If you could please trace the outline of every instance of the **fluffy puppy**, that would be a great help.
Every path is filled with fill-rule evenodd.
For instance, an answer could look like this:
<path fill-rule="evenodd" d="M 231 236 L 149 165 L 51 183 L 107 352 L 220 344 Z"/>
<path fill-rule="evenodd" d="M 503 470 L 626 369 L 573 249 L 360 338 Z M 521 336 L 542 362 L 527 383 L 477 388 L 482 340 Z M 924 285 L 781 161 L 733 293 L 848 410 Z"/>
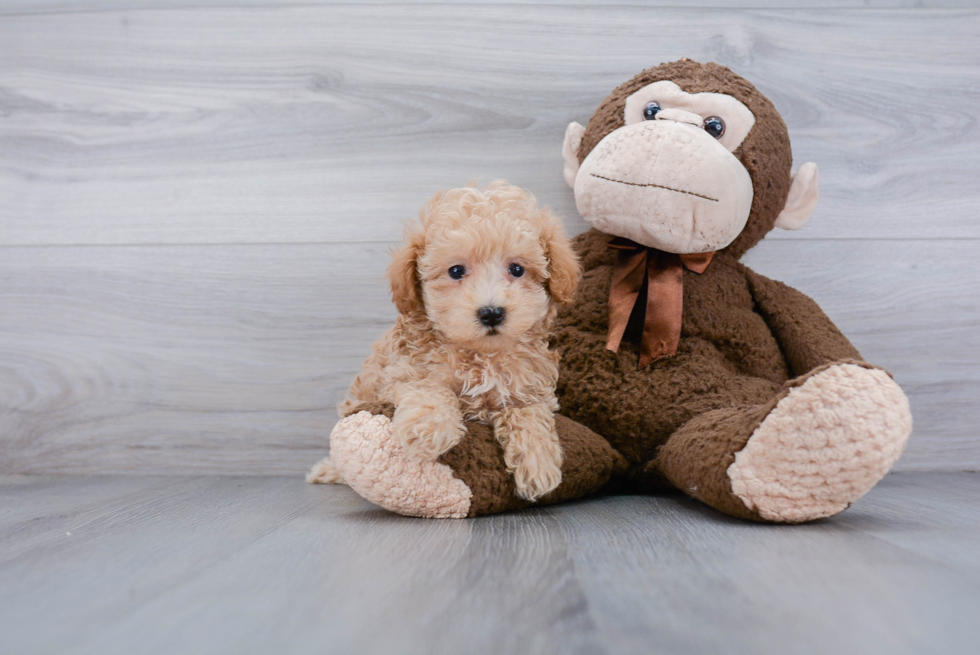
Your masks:
<path fill-rule="evenodd" d="M 554 393 L 558 375 L 558 355 L 548 349 L 549 330 L 559 304 L 571 302 L 581 272 L 559 219 L 547 207 L 538 207 L 532 195 L 517 187 L 496 181 L 484 191 L 469 187 L 436 194 L 420 212 L 420 225 L 408 227 L 405 245 L 395 252 L 388 273 L 393 299 L 399 313 L 396 323 L 375 344 L 339 409 L 342 417 L 362 403 L 387 402 L 396 407 L 392 424 L 393 437 L 415 456 L 432 460 L 451 449 L 466 433 L 464 421 L 476 421 L 491 425 L 504 450 L 504 457 L 519 496 L 534 501 L 560 485 L 562 456 L 552 415 L 559 408 Z M 308 479 L 318 482 L 340 482 L 328 459 L 313 469 Z"/>

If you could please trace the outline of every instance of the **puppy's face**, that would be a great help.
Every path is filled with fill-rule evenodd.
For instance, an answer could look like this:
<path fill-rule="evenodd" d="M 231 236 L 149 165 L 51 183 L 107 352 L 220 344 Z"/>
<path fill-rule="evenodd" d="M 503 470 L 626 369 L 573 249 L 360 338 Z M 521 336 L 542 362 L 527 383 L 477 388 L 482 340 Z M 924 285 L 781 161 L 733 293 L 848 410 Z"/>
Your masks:
<path fill-rule="evenodd" d="M 578 280 L 578 264 L 557 218 L 548 209 L 538 209 L 533 198 L 518 188 L 505 185 L 492 185 L 485 193 L 471 188 L 454 190 L 433 199 L 422 213 L 422 230 L 410 235 L 409 244 L 396 254 L 391 273 L 393 294 L 401 312 L 423 311 L 433 326 L 449 341 L 480 350 L 491 350 L 520 338 L 534 328 L 543 329 L 553 316 L 552 303 L 570 301 Z"/>
<path fill-rule="evenodd" d="M 427 315 L 435 328 L 450 341 L 481 349 L 502 340 L 516 339 L 547 319 L 551 301 L 547 290 L 548 260 L 540 241 L 517 221 L 503 215 L 488 221 L 476 220 L 446 231 L 434 231 L 419 264 L 423 301 Z"/>

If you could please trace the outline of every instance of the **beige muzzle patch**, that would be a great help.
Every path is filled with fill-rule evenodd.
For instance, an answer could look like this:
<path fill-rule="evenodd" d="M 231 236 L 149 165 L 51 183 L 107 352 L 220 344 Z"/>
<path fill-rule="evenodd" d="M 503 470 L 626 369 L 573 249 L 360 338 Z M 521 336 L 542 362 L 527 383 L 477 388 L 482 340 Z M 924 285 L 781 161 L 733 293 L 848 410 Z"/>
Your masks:
<path fill-rule="evenodd" d="M 575 194 L 578 210 L 585 220 L 602 231 L 671 253 L 686 254 L 714 251 L 730 244 L 744 228 L 750 211 L 753 195 L 752 181 L 746 169 L 731 152 L 704 131 L 689 123 L 670 120 L 654 120 L 627 126 L 614 131 L 601 140 L 584 161 L 575 179 Z"/>

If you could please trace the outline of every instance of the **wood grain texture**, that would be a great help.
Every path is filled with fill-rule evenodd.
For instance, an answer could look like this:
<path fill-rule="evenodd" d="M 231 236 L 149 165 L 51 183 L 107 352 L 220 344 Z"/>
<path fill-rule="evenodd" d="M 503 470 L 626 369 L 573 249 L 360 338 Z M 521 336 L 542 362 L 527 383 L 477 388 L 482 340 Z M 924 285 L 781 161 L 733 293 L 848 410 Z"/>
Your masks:
<path fill-rule="evenodd" d="M 455 4 L 490 5 L 634 6 L 645 7 L 760 8 L 796 9 L 914 8 L 950 8 L 977 7 L 977 0 L 699 0 L 684 3 L 674 0 L 458 0 Z M 272 0 L 1 0 L 0 15 L 26 15 L 47 13 L 125 11 L 229 7 L 233 8 L 250 7 L 274 7 L 283 5 Z M 304 7 L 343 4 L 371 4 L 392 5 L 415 4 L 446 4 L 424 0 L 299 0 L 288 2 L 290 6 Z"/>
<path fill-rule="evenodd" d="M 336 416 L 335 408 L 368 351 L 369 344 L 393 322 L 395 313 L 381 278 L 388 258 L 387 246 L 213 246 L 5 249 L 1 265 L 3 317 L 0 362 L 0 395 L 9 401 L 0 412 L 0 472 L 81 472 L 133 470 L 298 473 L 321 454 Z"/>
<path fill-rule="evenodd" d="M 499 177 L 527 187 L 582 229 L 561 174 L 560 145 L 568 121 L 585 121 L 607 92 L 645 67 L 684 56 L 731 65 L 771 97 L 789 124 L 798 163 L 811 160 L 821 165 L 822 203 L 814 226 L 788 238 L 979 238 L 980 129 L 973 117 L 980 102 L 980 10 L 713 10 L 625 7 L 325 5 L 312 7 L 242 8 L 7 16 L 0 26 L 0 245 L 384 241 L 398 239 L 400 226 L 435 189 Z"/>
<path fill-rule="evenodd" d="M 258 652 L 539 653 L 972 653 L 980 635 L 980 567 L 974 546 L 980 535 L 980 474 L 910 474 L 890 475 L 851 509 L 831 519 L 803 526 L 758 525 L 730 519 L 682 496 L 605 497 L 554 507 L 461 521 L 407 519 L 373 507 L 345 487 L 307 486 L 300 478 L 0 478 L 0 649 L 6 653 Z"/>
<path fill-rule="evenodd" d="M 374 340 L 395 320 L 383 276 L 389 248 L 381 244 L 232 246 L 15 247 L 0 250 L 0 414 L 0 473 L 80 473 L 150 471 L 160 473 L 299 474 L 323 454 L 339 402 Z M 890 369 L 909 394 L 915 418 L 915 435 L 898 469 L 980 469 L 980 448 L 975 431 L 980 415 L 975 399 L 980 395 L 980 268 L 973 263 L 973 242 L 765 241 L 746 258 L 757 271 L 784 281 L 813 296 L 869 360 Z"/>

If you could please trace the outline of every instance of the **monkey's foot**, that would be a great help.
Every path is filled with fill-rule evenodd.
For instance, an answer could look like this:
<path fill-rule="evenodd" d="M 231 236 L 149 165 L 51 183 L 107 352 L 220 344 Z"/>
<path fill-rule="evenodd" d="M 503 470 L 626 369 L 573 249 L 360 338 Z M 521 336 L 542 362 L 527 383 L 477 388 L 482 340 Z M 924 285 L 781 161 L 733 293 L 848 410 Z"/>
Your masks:
<path fill-rule="evenodd" d="M 342 479 L 363 498 L 390 511 L 405 515 L 432 518 L 463 518 L 469 514 L 472 493 L 463 481 L 455 477 L 448 465 L 434 461 L 427 461 L 411 456 L 392 436 L 391 420 L 383 414 L 373 415 L 368 411 L 361 411 L 339 420 L 331 434 L 331 458 Z"/>
<path fill-rule="evenodd" d="M 306 482 L 313 484 L 345 484 L 338 470 L 329 457 L 322 460 L 315 465 L 306 476 Z"/>
<path fill-rule="evenodd" d="M 394 437 L 390 418 L 395 410 L 392 406 L 364 404 L 357 411 L 338 422 L 331 435 L 331 461 L 344 481 L 362 497 L 386 509 L 404 515 L 431 518 L 458 518 L 490 514 L 526 507 L 532 503 L 518 495 L 514 479 L 505 462 L 503 450 L 490 427 L 479 423 L 467 423 L 467 435 L 453 448 L 435 461 L 420 459 L 408 453 Z M 561 484 L 533 504 L 542 505 L 574 499 L 595 492 L 607 483 L 615 472 L 625 470 L 626 462 L 605 440 L 583 426 L 561 415 L 555 415 L 555 424 L 563 454 Z"/>
<path fill-rule="evenodd" d="M 843 510 L 873 487 L 890 469 L 900 456 L 911 433 L 912 420 L 907 397 L 885 371 L 851 364 L 838 364 L 812 375 L 782 398 L 754 431 L 727 471 L 733 493 L 752 511 L 768 521 L 796 523 L 832 516 Z"/>

